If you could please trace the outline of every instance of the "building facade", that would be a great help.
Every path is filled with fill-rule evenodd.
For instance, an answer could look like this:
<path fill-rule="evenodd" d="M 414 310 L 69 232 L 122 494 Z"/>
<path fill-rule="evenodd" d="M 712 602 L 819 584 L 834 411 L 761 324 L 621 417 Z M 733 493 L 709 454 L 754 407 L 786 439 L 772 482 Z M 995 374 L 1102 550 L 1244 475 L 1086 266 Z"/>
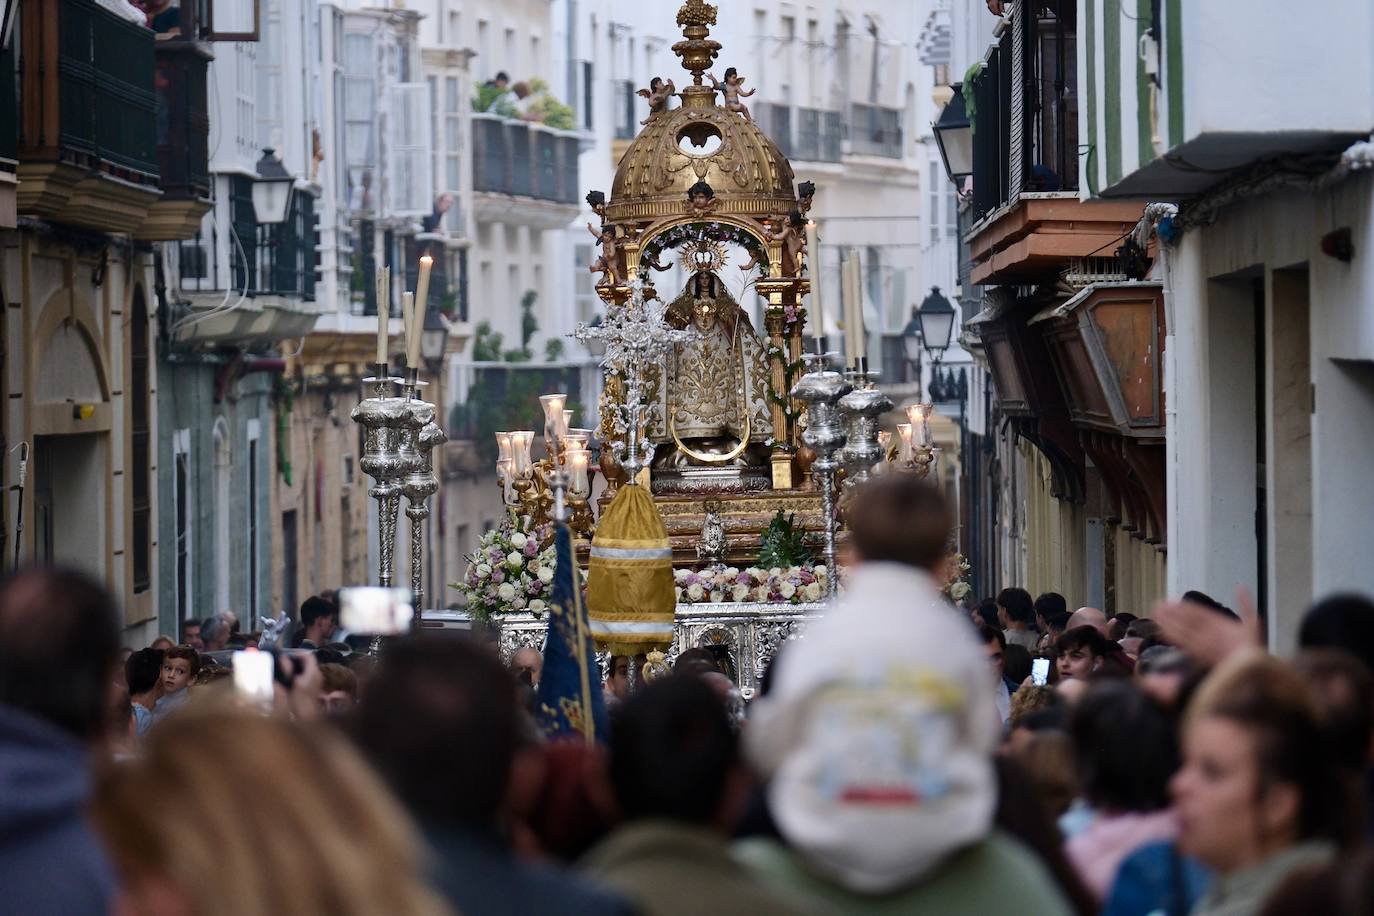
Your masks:
<path fill-rule="evenodd" d="M 1292 650 L 1301 614 L 1312 600 L 1341 590 L 1374 590 L 1374 576 L 1362 550 L 1364 521 L 1374 505 L 1362 478 L 1374 431 L 1374 263 L 1369 254 L 1372 195 L 1370 134 L 1374 127 L 1374 75 L 1363 47 L 1374 26 L 1374 12 L 1366 5 L 1319 4 L 1308 15 L 1321 17 L 1322 29 L 1293 28 L 1276 1 L 1251 6 L 1242 22 L 1206 5 L 1166 2 L 1136 10 L 1092 0 L 1081 5 L 1080 80 L 1085 100 L 1078 124 L 1090 152 L 1081 193 L 1088 198 L 1153 202 L 1147 222 L 1159 252 L 1151 276 L 1162 288 L 1165 334 L 1162 342 L 1168 426 L 1166 449 L 1169 592 L 1197 588 L 1228 602 L 1239 586 L 1252 591 L 1275 650 Z"/>

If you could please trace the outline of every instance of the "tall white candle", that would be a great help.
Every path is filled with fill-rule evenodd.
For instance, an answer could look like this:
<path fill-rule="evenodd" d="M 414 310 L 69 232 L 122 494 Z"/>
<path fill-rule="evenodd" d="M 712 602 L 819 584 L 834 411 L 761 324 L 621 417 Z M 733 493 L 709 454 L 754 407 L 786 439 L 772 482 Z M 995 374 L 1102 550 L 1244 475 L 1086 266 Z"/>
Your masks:
<path fill-rule="evenodd" d="M 864 313 L 862 293 L 861 263 L 858 249 L 853 247 L 850 251 L 850 271 L 849 280 L 851 289 L 850 298 L 852 305 L 852 332 L 854 340 L 854 353 L 850 360 L 851 366 L 856 359 L 866 356 L 866 337 L 864 323 Z"/>
<path fill-rule="evenodd" d="M 418 313 L 413 292 L 403 292 L 403 311 L 406 325 L 407 363 L 408 368 L 419 368 L 419 345 L 420 341 Z"/>
<path fill-rule="evenodd" d="M 420 315 L 423 316 L 427 310 L 428 292 L 430 284 L 433 259 L 430 255 L 426 254 L 419 259 L 419 271 L 415 297 L 419 308 Z"/>
<path fill-rule="evenodd" d="M 376 303 L 378 322 L 376 362 L 380 364 L 388 363 L 389 335 L 389 306 L 387 268 L 383 267 L 376 275 Z"/>
<path fill-rule="evenodd" d="M 823 278 L 821 272 L 821 249 L 817 224 L 814 220 L 809 220 L 806 227 L 807 265 L 811 288 L 810 293 L 811 298 L 810 317 L 813 337 L 819 341 L 824 335 L 824 315 L 822 299 Z"/>
<path fill-rule="evenodd" d="M 847 249 L 841 274 L 845 345 L 845 359 L 848 366 L 853 366 L 859 356 L 858 341 L 860 330 L 859 307 L 857 301 L 857 286 L 856 281 L 858 264 L 853 249 Z"/>

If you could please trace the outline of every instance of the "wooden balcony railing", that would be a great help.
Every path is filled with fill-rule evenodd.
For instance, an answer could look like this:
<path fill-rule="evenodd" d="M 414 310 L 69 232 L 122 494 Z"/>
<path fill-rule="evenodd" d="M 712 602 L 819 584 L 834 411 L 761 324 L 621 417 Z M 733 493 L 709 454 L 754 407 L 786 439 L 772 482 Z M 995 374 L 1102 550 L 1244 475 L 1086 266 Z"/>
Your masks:
<path fill-rule="evenodd" d="M 156 147 L 155 42 L 152 31 L 128 21 L 89 0 L 22 0 L 20 44 L 19 193 L 19 212 L 105 231 L 135 231 L 158 196 L 159 167 Z"/>

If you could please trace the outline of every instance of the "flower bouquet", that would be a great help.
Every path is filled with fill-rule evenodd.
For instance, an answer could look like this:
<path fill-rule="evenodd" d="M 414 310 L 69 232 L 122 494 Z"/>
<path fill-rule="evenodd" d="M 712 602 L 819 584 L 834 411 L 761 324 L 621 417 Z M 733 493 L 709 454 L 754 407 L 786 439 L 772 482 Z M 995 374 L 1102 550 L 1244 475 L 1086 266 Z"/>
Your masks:
<path fill-rule="evenodd" d="M 825 597 L 828 572 L 825 565 L 807 565 L 801 566 L 739 569 L 735 567 L 715 566 L 700 570 L 675 570 L 675 590 L 679 604 L 742 602 L 796 604 L 821 601 Z"/>
<path fill-rule="evenodd" d="M 464 596 L 469 613 L 476 619 L 489 619 L 494 616 L 526 611 L 539 615 L 546 610 L 554 576 L 556 557 L 551 526 L 532 528 L 526 520 L 510 521 L 482 535 L 477 550 L 467 558 L 469 566 L 463 580 L 451 586 Z"/>
<path fill-rule="evenodd" d="M 963 555 L 958 553 L 954 553 L 949 556 L 945 569 L 947 578 L 942 588 L 943 593 L 954 602 L 960 601 L 969 595 L 971 588 L 965 577 L 971 569 L 971 565 Z"/>

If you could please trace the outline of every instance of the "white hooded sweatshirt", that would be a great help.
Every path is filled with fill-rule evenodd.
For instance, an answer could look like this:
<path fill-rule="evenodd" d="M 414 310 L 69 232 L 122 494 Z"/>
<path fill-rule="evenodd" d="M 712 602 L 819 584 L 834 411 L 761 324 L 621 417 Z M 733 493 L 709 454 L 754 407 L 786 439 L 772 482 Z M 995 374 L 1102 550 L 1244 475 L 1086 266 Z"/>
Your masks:
<path fill-rule="evenodd" d="M 996 797 L 996 778 L 991 758 L 1001 730 L 988 663 L 968 621 L 946 604 L 930 574 L 898 563 L 871 563 L 857 567 L 840 602 L 781 654 L 771 692 L 755 702 L 745 734 L 747 751 L 755 765 L 770 778 L 769 807 L 784 837 L 815 871 L 858 893 L 887 893 L 918 882 L 950 854 L 984 838 L 990 830 Z"/>

